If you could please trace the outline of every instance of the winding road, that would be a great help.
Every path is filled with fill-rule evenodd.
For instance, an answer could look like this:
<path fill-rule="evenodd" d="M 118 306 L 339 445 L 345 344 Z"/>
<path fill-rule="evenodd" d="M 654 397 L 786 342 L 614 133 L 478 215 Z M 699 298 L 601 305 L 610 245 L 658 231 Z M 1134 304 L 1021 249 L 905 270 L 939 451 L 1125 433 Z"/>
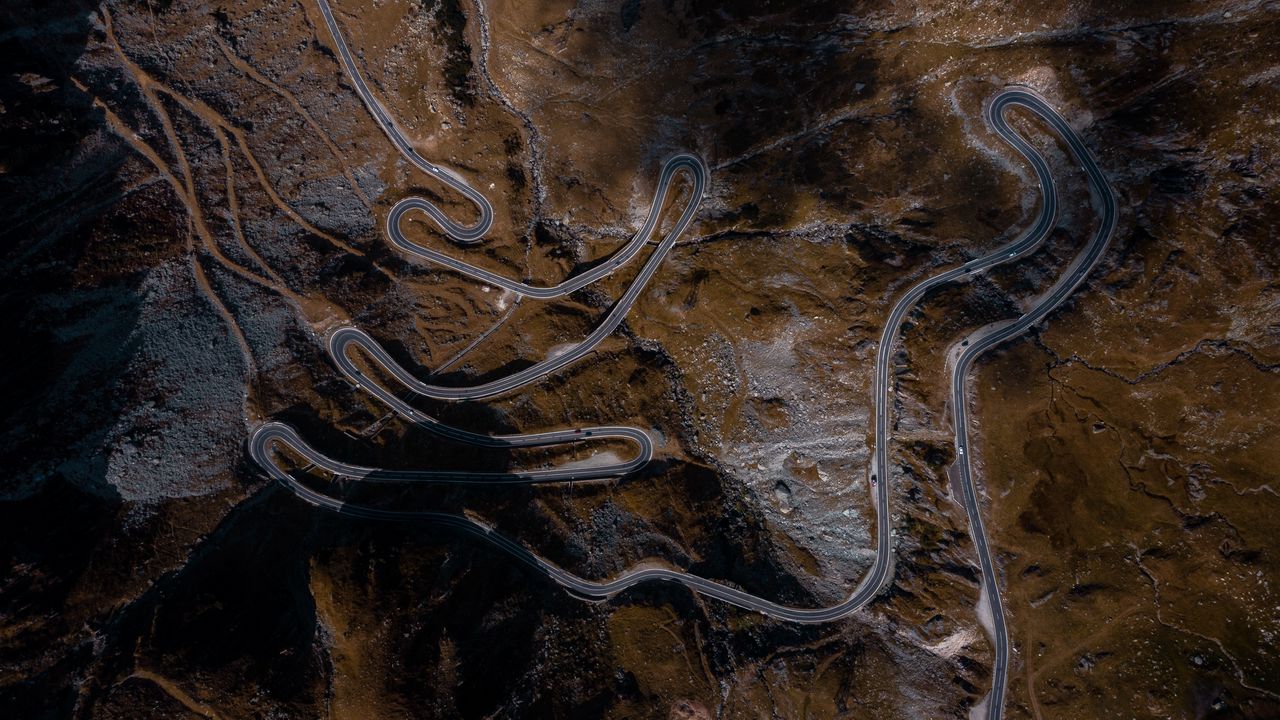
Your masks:
<path fill-rule="evenodd" d="M 566 350 L 513 374 L 477 386 L 457 387 L 433 385 L 421 381 L 406 372 L 397 372 L 396 376 L 407 388 L 422 396 L 443 400 L 470 400 L 496 396 L 519 388 L 571 364 L 591 353 L 598 344 L 615 331 L 661 265 L 667 254 L 695 217 L 707 184 L 708 172 L 701 160 L 691 155 L 678 155 L 666 163 L 661 174 L 653 205 L 643 226 L 614 258 L 553 287 L 538 288 L 514 281 L 410 242 L 401 235 L 400 218 L 407 209 L 423 209 L 431 205 L 424 200 L 413 198 L 397 203 L 388 220 L 388 235 L 393 245 L 447 267 L 481 282 L 492 284 L 525 296 L 541 299 L 555 298 L 578 290 L 610 274 L 636 255 L 656 229 L 661 209 L 672 180 L 678 171 L 687 171 L 693 178 L 692 198 L 673 227 L 661 240 L 621 298 L 613 305 L 598 326 L 584 339 Z M 342 327 L 330 335 L 330 349 L 339 364 L 349 364 L 345 350 L 351 345 L 358 345 L 390 370 L 395 361 L 367 334 L 355 328 Z"/>
<path fill-rule="evenodd" d="M 399 129 L 394 120 L 374 97 L 358 68 L 355 60 L 343 36 L 327 0 L 316 0 L 342 62 L 353 85 L 375 120 L 403 156 L 422 171 L 440 180 L 475 204 L 480 214 L 475 223 L 469 226 L 456 223 L 437 207 L 422 200 L 422 208 L 454 241 L 463 244 L 477 243 L 488 231 L 492 225 L 494 213 L 489 201 L 480 193 L 472 188 L 453 171 L 422 158 Z"/>
<path fill-rule="evenodd" d="M 464 195 L 480 209 L 480 219 L 470 227 L 456 223 L 435 205 L 419 197 L 404 198 L 392 208 L 385 227 L 389 243 L 406 252 L 484 283 L 507 289 L 525 298 L 548 299 L 567 295 L 609 275 L 635 257 L 655 234 L 673 181 L 682 172 L 692 177 L 690 199 L 681 215 L 659 243 L 623 296 L 611 307 L 600 324 L 581 342 L 520 372 L 474 387 L 445 387 L 422 382 L 395 360 L 376 340 L 358 328 L 346 326 L 333 330 L 326 340 L 336 367 L 355 385 L 370 392 L 404 418 L 450 440 L 495 449 L 523 448 L 622 439 L 638 449 L 632 459 L 564 468 L 495 473 L 454 473 L 438 471 L 389 472 L 321 461 L 314 464 L 343 477 L 383 481 L 458 482 L 539 482 L 585 480 L 623 476 L 644 466 L 653 456 L 653 440 L 641 429 L 623 426 L 595 426 L 538 433 L 495 436 L 470 432 L 442 423 L 416 408 L 363 372 L 353 360 L 350 350 L 356 346 L 405 387 L 420 396 L 446 400 L 463 400 L 489 397 L 513 390 L 558 370 L 586 356 L 618 327 L 670 250 L 695 217 L 707 184 L 708 170 L 699 158 L 686 154 L 677 155 L 664 163 L 647 218 L 630 241 L 605 261 L 552 287 L 539 287 L 512 280 L 411 241 L 403 235 L 402 222 L 407 212 L 423 212 L 454 241 L 466 245 L 478 243 L 492 225 L 493 209 L 486 198 L 455 173 L 423 159 L 368 87 L 342 34 L 327 0 L 316 0 L 350 81 L 376 122 L 400 152 L 412 164 Z M 291 446 L 303 457 L 322 458 L 291 429 L 275 423 L 262 426 L 255 435 Z M 254 456 L 261 463 L 267 456 Z"/>
<path fill-rule="evenodd" d="M 423 211 L 456 242 L 476 243 L 491 226 L 493 212 L 486 199 L 459 177 L 420 158 L 367 89 L 325 0 L 317 0 L 351 79 L 376 120 L 404 156 L 467 197 L 480 208 L 480 220 L 472 226 L 457 225 L 431 203 L 414 197 L 394 205 L 387 226 L 388 241 L 402 250 L 480 281 L 543 300 L 570 293 L 606 276 L 635 256 L 653 233 L 672 179 L 682 169 L 692 175 L 694 188 L 689 204 L 623 295 L 588 337 L 566 352 L 498 380 L 468 388 L 426 384 L 402 367 L 374 339 L 355 327 L 340 327 L 328 336 L 329 351 L 339 369 L 349 380 L 372 393 L 404 418 L 452 440 L 493 448 L 532 447 L 618 438 L 637 446 L 634 458 L 590 467 L 576 466 L 499 473 L 419 470 L 384 470 L 340 463 L 311 448 L 291 427 L 273 421 L 259 426 L 249 441 L 249 454 L 268 474 L 310 504 L 349 516 L 374 520 L 431 522 L 486 540 L 581 598 L 600 600 L 645 582 L 672 582 L 721 601 L 789 622 L 824 623 L 844 618 L 868 604 L 892 578 L 892 541 L 889 495 L 889 405 L 891 360 L 904 317 L 930 290 L 1034 253 L 1056 224 L 1058 205 L 1056 186 L 1045 158 L 1007 123 L 1006 111 L 1017 106 L 1043 119 L 1063 139 L 1087 175 L 1101 218 L 1096 233 L 1060 279 L 1018 318 L 979 329 L 955 346 L 947 358 L 951 368 L 951 402 L 963 499 L 982 573 L 982 590 L 991 609 L 995 651 L 993 685 L 985 707 L 988 720 L 1001 718 L 1008 665 L 1008 639 L 998 581 L 982 521 L 970 460 L 967 415 L 967 378 L 978 356 L 1040 322 L 1065 301 L 1095 267 L 1109 244 L 1116 222 L 1116 199 L 1104 176 L 1077 133 L 1043 98 L 1027 88 L 1010 87 L 997 94 L 985 107 L 988 126 L 1032 165 L 1043 197 L 1033 224 L 1010 242 L 991 253 L 925 279 L 908 289 L 891 308 L 881 335 L 874 372 L 875 438 L 870 472 L 876 512 L 876 556 L 868 572 L 845 600 L 826 607 L 796 607 L 780 604 L 726 584 L 671 568 L 637 567 L 604 581 L 578 577 L 474 519 L 446 513 L 391 510 L 354 504 L 312 490 L 275 462 L 274 453 L 282 446 L 331 475 L 357 481 L 508 484 L 590 480 L 627 474 L 644 466 L 653 456 L 653 443 L 645 431 L 625 426 L 606 426 L 500 436 L 483 435 L 451 427 L 429 417 L 361 371 L 350 357 L 353 345 L 373 359 L 405 387 L 422 396 L 446 400 L 479 399 L 515 390 L 584 357 L 619 325 L 680 234 L 690 225 L 707 184 L 707 169 L 699 158 L 681 154 L 665 163 L 646 222 L 614 258 L 553 287 L 539 288 L 505 278 L 408 241 L 399 228 L 405 212 Z"/>
<path fill-rule="evenodd" d="M 960 473 L 964 504 L 977 550 L 983 582 L 982 589 L 992 616 L 994 650 L 993 685 L 987 701 L 988 720 L 1001 718 L 1008 669 L 1009 645 L 998 581 L 981 516 L 972 470 L 967 415 L 967 378 L 975 360 L 986 351 L 1022 333 L 1045 318 L 1066 300 L 1096 266 L 1110 242 L 1117 222 L 1117 200 L 1102 171 L 1075 130 L 1039 96 L 1025 89 L 1004 91 L 992 101 L 987 116 L 994 130 L 1014 146 L 1034 164 L 1043 188 L 1049 175 L 1043 159 L 1008 126 L 1004 113 L 1006 108 L 1017 105 L 1034 112 L 1063 138 L 1086 173 L 1094 201 L 1100 205 L 1100 219 L 1096 232 L 1084 250 L 1067 269 L 1067 275 L 1059 280 L 1028 311 L 1012 322 L 980 329 L 961 344 L 960 356 L 952 365 L 951 400 L 957 457 L 956 467 Z M 1056 193 L 1046 192 L 1044 202 L 1048 206 L 1051 196 L 1056 210 Z"/>
<path fill-rule="evenodd" d="M 680 154 L 668 160 L 662 168 L 654 198 L 644 224 L 620 251 L 607 261 L 551 287 L 539 287 L 511 280 L 501 275 L 458 260 L 448 255 L 410 241 L 403 234 L 401 225 L 404 215 L 411 211 L 423 211 L 439 223 L 432 204 L 422 198 L 412 197 L 401 200 L 393 207 L 387 220 L 389 241 L 396 247 L 405 252 L 449 268 L 474 279 L 533 299 L 552 299 L 575 292 L 611 274 L 638 254 L 655 231 L 671 183 L 678 172 L 687 171 L 694 180 L 693 199 L 643 271 L 640 286 L 647 282 L 669 248 L 688 226 L 696 214 L 699 199 L 703 196 L 709 172 L 699 157 L 687 154 Z"/>

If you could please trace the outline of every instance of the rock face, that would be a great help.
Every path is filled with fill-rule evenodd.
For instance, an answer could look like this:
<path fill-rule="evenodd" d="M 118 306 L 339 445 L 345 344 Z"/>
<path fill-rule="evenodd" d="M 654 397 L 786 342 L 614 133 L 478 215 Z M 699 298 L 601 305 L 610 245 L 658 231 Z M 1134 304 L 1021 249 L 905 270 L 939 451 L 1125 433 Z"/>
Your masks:
<path fill-rule="evenodd" d="M 1280 254 L 1274 241 L 1280 164 L 1280 5 L 1263 2 L 1097 3 L 681 2 L 334 1 L 335 14 L 367 80 L 423 156 L 461 174 L 495 204 L 495 225 L 481 247 L 456 247 L 419 217 L 405 223 L 410 237 L 509 276 L 549 285 L 606 257 L 644 220 L 662 162 L 679 151 L 700 154 L 712 171 L 705 208 L 615 334 L 589 359 L 492 403 L 422 403 L 423 411 L 476 432 L 528 432 L 586 424 L 636 424 L 660 440 L 657 460 L 627 479 L 566 487 L 347 488 L 300 471 L 316 487 L 379 506 L 471 514 L 579 575 L 601 579 L 641 562 L 677 567 L 795 605 L 831 604 L 859 582 L 874 553 L 874 516 L 868 482 L 875 347 L 888 308 L 912 283 L 1012 239 L 1036 214 L 1034 175 L 982 122 L 982 102 L 1009 82 L 1034 86 L 1080 130 L 1120 196 L 1120 226 L 1101 270 L 1049 321 L 979 365 L 972 398 L 977 469 L 1011 631 L 1009 717 L 1275 717 L 1280 711 L 1275 547 L 1280 386 Z M 0 44 L 10 62 L 0 82 L 0 206 L 3 210 L 6 420 L 0 439 L 0 554 L 0 709 L 6 717 L 965 717 L 990 687 L 991 651 L 976 612 L 978 575 L 964 512 L 951 488 L 946 349 L 973 327 L 1011 316 L 1062 272 L 1097 222 L 1084 178 L 1046 127 L 1023 116 L 1015 123 L 1050 160 L 1062 194 L 1056 232 L 1035 256 L 929 295 L 908 319 L 892 372 L 894 583 L 866 610 L 830 626 L 789 626 L 666 586 L 641 586 L 600 604 L 582 603 L 485 546 L 429 526 L 361 522 L 319 512 L 271 482 L 247 459 L 243 441 L 260 421 L 280 418 L 336 459 L 383 467 L 492 469 L 592 461 L 582 450 L 491 455 L 407 425 L 337 374 L 322 340 L 328 328 L 354 322 L 422 377 L 448 363 L 441 382 L 474 383 L 516 370 L 585 335 L 635 276 L 632 267 L 558 302 L 524 301 L 397 253 L 382 238 L 390 205 L 416 193 L 465 222 L 475 209 L 397 155 L 353 91 L 313 2 L 121 2 L 6 5 Z M 669 228 L 690 192 L 680 187 L 663 215 Z"/>

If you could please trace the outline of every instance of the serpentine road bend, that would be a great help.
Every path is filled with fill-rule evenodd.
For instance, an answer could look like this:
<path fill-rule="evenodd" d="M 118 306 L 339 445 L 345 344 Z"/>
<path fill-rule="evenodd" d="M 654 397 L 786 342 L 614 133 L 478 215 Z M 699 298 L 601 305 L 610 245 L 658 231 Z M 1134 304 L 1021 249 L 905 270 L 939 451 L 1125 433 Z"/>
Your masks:
<path fill-rule="evenodd" d="M 471 244 L 480 240 L 490 229 L 493 219 L 493 208 L 485 197 L 450 170 L 430 162 L 420 156 L 399 129 L 392 118 L 374 97 L 362 76 L 338 26 L 327 0 L 316 0 L 343 64 L 355 88 L 376 122 L 397 148 L 410 162 L 424 172 L 440 180 L 464 196 L 478 207 L 479 216 L 474 225 L 466 226 L 456 223 L 437 207 L 423 200 L 421 209 L 429 215 L 454 241 L 464 244 Z"/>
<path fill-rule="evenodd" d="M 403 235 L 402 220 L 409 211 L 423 211 L 455 241 L 465 244 L 477 243 L 492 225 L 493 212 L 488 200 L 457 175 L 422 158 L 368 88 L 347 45 L 327 0 L 316 0 L 347 73 L 371 115 L 401 153 L 417 167 L 438 178 L 473 201 L 482 213 L 476 225 L 464 227 L 454 222 L 435 205 L 422 198 L 408 197 L 394 205 L 387 221 L 387 236 L 392 245 L 406 252 L 478 280 L 535 299 L 550 299 L 572 293 L 609 275 L 636 256 L 655 231 L 673 179 L 681 170 L 692 176 L 693 184 L 690 200 L 680 217 L 656 248 L 622 298 L 616 302 L 593 332 L 571 348 L 510 376 L 472 387 L 447 387 L 423 383 L 400 367 L 371 336 L 351 327 L 338 328 L 330 337 L 329 346 L 342 371 L 354 380 L 361 374 L 345 354 L 349 345 L 357 344 L 391 371 L 410 390 L 427 397 L 444 400 L 480 399 L 506 393 L 573 363 L 587 355 L 619 326 L 670 250 L 695 217 L 706 188 L 709 172 L 700 158 L 690 154 L 679 154 L 669 159 L 662 168 L 652 204 L 644 223 L 623 248 L 607 261 L 551 287 L 540 287 L 518 282 L 411 241 Z"/>
<path fill-rule="evenodd" d="M 353 327 L 338 328 L 328 336 L 329 351 L 340 371 L 359 388 L 368 390 L 407 420 L 452 440 L 497 449 L 544 446 L 621 438 L 637 447 L 636 455 L 629 460 L 580 466 L 571 469 L 469 474 L 467 482 L 522 482 L 582 480 L 623 476 L 644 466 L 653 456 L 653 444 L 648 434 L 637 428 L 618 426 L 585 427 L 541 433 L 493 436 L 469 432 L 441 423 L 417 409 L 361 371 L 348 354 L 352 345 L 359 347 L 408 388 L 421 395 L 444 399 L 471 399 L 505 392 L 537 379 L 585 356 L 618 326 L 668 252 L 694 218 L 707 184 L 707 169 L 699 158 L 685 153 L 671 158 L 663 167 L 648 216 L 631 240 L 608 261 L 552 287 L 537 287 L 509 279 L 409 241 L 402 232 L 402 219 L 408 211 L 423 211 L 452 239 L 463 244 L 477 243 L 492 224 L 493 211 L 486 198 L 457 175 L 422 158 L 369 89 L 342 34 L 327 0 L 316 0 L 351 83 L 377 123 L 404 157 L 419 169 L 438 178 L 475 202 L 482 216 L 475 226 L 462 226 L 449 219 L 439 208 L 421 198 L 409 197 L 394 205 L 387 221 L 387 238 L 397 248 L 476 279 L 529 297 L 548 299 L 572 293 L 610 274 L 637 255 L 656 230 L 672 182 L 679 172 L 689 173 L 693 180 L 690 200 L 682 215 L 654 252 L 627 293 L 611 309 L 601 326 L 570 350 L 514 375 L 474 388 L 446 388 L 427 385 L 403 368 L 369 335 Z M 386 474 L 372 469 L 343 466 L 341 475 L 366 479 L 444 482 L 461 481 L 462 474 L 431 471 Z M 278 426 L 263 431 L 288 445 L 301 440 L 296 434 Z"/>
<path fill-rule="evenodd" d="M 685 212 L 667 237 L 672 242 L 682 234 L 696 213 L 698 204 L 705 190 L 708 172 L 701 159 L 689 154 L 680 154 L 669 159 L 663 166 L 650 210 L 643 225 L 620 251 L 607 261 L 551 287 L 539 287 L 512 280 L 500 275 L 455 259 L 445 254 L 412 242 L 403 235 L 401 224 L 405 214 L 413 210 L 424 211 L 434 219 L 432 204 L 420 198 L 412 197 L 401 200 L 392 208 L 387 221 L 388 238 L 393 245 L 406 252 L 444 266 L 480 281 L 535 299 L 550 299 L 567 295 L 609 275 L 638 254 L 655 230 L 672 180 L 678 171 L 687 171 L 694 180 L 692 199 Z M 659 254 L 658 263 L 669 248 L 667 244 Z"/>
<path fill-rule="evenodd" d="M 388 235 L 394 245 L 447 266 L 465 275 L 521 294 L 539 298 L 553 298 L 573 292 L 612 273 L 640 250 L 654 230 L 671 181 L 677 171 L 686 170 L 693 176 L 692 198 L 674 225 L 659 243 L 621 298 L 612 306 L 598 326 L 585 338 L 564 351 L 522 370 L 480 385 L 461 387 L 432 385 L 421 381 L 400 367 L 373 338 L 355 327 L 341 327 L 331 333 L 329 343 L 331 354 L 347 375 L 360 374 L 347 355 L 348 346 L 357 345 L 389 370 L 409 389 L 422 396 L 443 400 L 472 400 L 495 396 L 517 389 L 582 359 L 619 326 L 671 249 L 693 220 L 706 188 L 708 173 L 702 161 L 691 155 L 678 155 L 667 162 L 663 169 L 655 199 L 645 223 L 620 254 L 608 262 L 550 288 L 537 288 L 513 281 L 409 242 L 400 232 L 397 210 L 422 209 L 430 204 L 415 198 L 396 204 L 388 221 Z"/>
<path fill-rule="evenodd" d="M 374 520 L 431 522 L 486 540 L 581 598 L 600 600 L 647 581 L 670 581 L 721 601 L 787 621 L 819 624 L 840 619 L 864 607 L 891 580 L 892 552 L 888 488 L 889 368 L 893 347 L 907 312 L 931 289 L 1017 259 L 1037 249 L 1055 225 L 1058 205 L 1057 191 L 1046 159 L 1008 124 L 1005 112 L 1019 106 L 1045 120 L 1065 141 L 1086 172 L 1095 200 L 1103 206 L 1098 230 L 1064 275 L 1017 320 L 983 328 L 970 335 L 953 363 L 951 399 L 961 485 L 983 579 L 982 590 L 992 611 L 995 654 L 993 686 L 985 707 L 988 720 L 1001 718 L 1008 664 L 1008 641 L 997 579 L 983 527 L 970 461 L 966 407 L 968 374 L 979 355 L 1034 326 L 1065 301 L 1095 267 L 1109 243 L 1116 224 L 1116 197 L 1076 131 L 1041 97 L 1027 88 L 1009 87 L 995 96 L 984 110 L 988 126 L 1033 166 L 1043 198 L 1033 225 L 1000 249 L 915 284 L 893 305 L 882 332 L 874 373 L 875 441 L 871 469 L 877 518 L 877 557 L 864 578 L 844 601 L 822 608 L 788 607 L 731 586 L 674 569 L 649 567 L 627 570 L 611 579 L 597 581 L 576 576 L 474 519 L 447 513 L 391 510 L 348 503 L 308 488 L 274 461 L 277 445 L 336 477 L 378 482 L 533 483 L 612 477 L 636 470 L 651 458 L 654 449 L 647 433 L 629 427 L 597 427 L 521 435 L 487 436 L 456 429 L 429 418 L 360 372 L 346 354 L 353 343 L 384 365 L 396 379 L 420 394 L 441 399 L 483 398 L 512 390 L 582 357 L 618 325 L 677 237 L 691 220 L 705 186 L 706 168 L 693 156 L 678 156 L 666 165 L 647 224 L 636 237 L 647 236 L 677 161 L 693 172 L 696 187 L 691 204 L 598 329 L 572 351 L 493 383 L 467 388 L 443 388 L 422 383 L 396 363 L 377 343 L 356 328 L 340 328 L 329 336 L 330 351 L 341 371 L 411 421 L 457 441 L 498 448 L 542 446 L 603 437 L 625 439 L 640 448 L 634 459 L 613 465 L 494 473 L 451 471 L 382 470 L 346 464 L 324 456 L 306 444 L 291 427 L 274 422 L 261 425 L 249 439 L 249 454 L 267 473 L 309 504 L 354 517 Z M 490 225 L 492 214 L 487 202 L 462 180 L 419 158 L 367 90 L 341 37 L 326 0 L 317 0 L 358 90 L 377 121 L 406 156 L 474 201 L 482 210 L 477 226 L 459 227 L 428 202 L 400 202 L 396 208 L 423 210 L 457 242 L 475 242 Z M 482 275 L 483 271 L 426 250 L 398 237 L 398 214 L 388 231 L 397 246 L 471 276 L 519 292 L 573 292 L 581 276 L 553 288 L 540 289 Z M 592 270 L 592 281 L 610 273 L 624 260 Z M 634 238 L 620 257 L 630 258 L 639 244 Z"/>
<path fill-rule="evenodd" d="M 1110 242 L 1117 222 L 1117 200 L 1103 173 L 1077 133 L 1039 96 L 1026 90 L 1012 90 L 1001 94 L 992 101 L 988 116 L 997 132 L 1007 139 L 1018 138 L 1008 126 L 1004 116 L 1005 108 L 1016 105 L 1027 108 L 1046 122 L 1066 140 L 1074 156 L 1086 172 L 1094 199 L 1101 205 L 1101 219 L 1095 234 L 1083 252 L 1068 268 L 1068 275 L 1062 278 L 1028 311 L 1013 322 L 982 329 L 971 335 L 953 366 L 951 400 L 958 458 L 956 465 L 960 473 L 964 504 L 977 550 L 983 579 L 982 589 L 992 614 L 995 650 L 992 688 L 987 701 L 988 720 L 1001 718 L 1008 667 L 1008 637 L 998 583 L 981 516 L 971 468 L 967 418 L 967 377 L 976 358 L 991 348 L 1022 333 L 1043 319 L 1066 300 L 1096 266 Z M 1028 150 L 1018 148 L 1026 156 Z"/>

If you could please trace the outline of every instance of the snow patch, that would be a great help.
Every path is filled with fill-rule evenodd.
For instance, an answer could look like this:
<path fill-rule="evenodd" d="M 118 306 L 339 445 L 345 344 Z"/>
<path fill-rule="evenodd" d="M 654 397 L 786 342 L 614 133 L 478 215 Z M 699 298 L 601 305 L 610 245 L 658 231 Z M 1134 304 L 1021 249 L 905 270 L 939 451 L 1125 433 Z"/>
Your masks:
<path fill-rule="evenodd" d="M 994 620 L 985 585 L 980 585 L 980 591 L 979 600 L 976 607 L 976 612 L 977 618 L 987 634 L 988 638 L 994 642 L 995 638 Z"/>
<path fill-rule="evenodd" d="M 550 360 L 558 357 L 572 350 L 578 346 L 578 343 L 565 343 L 556 345 L 549 349 L 546 356 L 546 360 Z"/>
<path fill-rule="evenodd" d="M 987 716 L 987 708 L 989 701 L 989 696 L 984 696 L 982 700 L 971 707 L 969 711 L 969 720 L 984 720 Z"/>
<path fill-rule="evenodd" d="M 603 451 L 586 458 L 569 462 L 559 466 L 559 469 L 567 470 L 570 469 L 589 469 L 609 465 L 622 463 L 624 461 L 613 451 Z"/>
<path fill-rule="evenodd" d="M 926 650 L 940 657 L 950 659 L 956 656 L 977 639 L 976 630 L 970 626 L 956 632 L 936 643 L 923 646 Z"/>

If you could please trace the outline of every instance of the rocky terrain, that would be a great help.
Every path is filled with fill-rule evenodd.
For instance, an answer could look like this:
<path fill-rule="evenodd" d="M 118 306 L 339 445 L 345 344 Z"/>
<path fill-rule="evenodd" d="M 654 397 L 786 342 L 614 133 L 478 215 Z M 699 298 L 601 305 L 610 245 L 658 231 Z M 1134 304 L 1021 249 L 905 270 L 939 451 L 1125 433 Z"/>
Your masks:
<path fill-rule="evenodd" d="M 1274 241 L 1280 174 L 1280 2 L 818 2 L 333 0 L 336 16 L 370 84 L 424 157 L 456 170 L 495 204 L 495 226 L 481 246 L 460 249 L 419 216 L 405 224 L 411 238 L 515 278 L 550 285 L 610 254 L 643 222 L 662 162 L 679 151 L 703 156 L 712 174 L 703 209 L 617 332 L 588 360 L 492 402 L 420 403 L 423 411 L 476 432 L 531 432 L 583 424 L 631 424 L 652 431 L 659 454 L 645 470 L 617 481 L 515 488 L 329 488 L 378 506 L 468 513 L 581 576 L 603 578 L 640 562 L 677 567 L 795 605 L 832 604 L 855 587 L 873 558 L 874 513 L 868 483 L 875 348 L 887 309 L 913 282 L 1001 245 L 1031 223 L 1039 196 L 1031 170 L 982 123 L 983 102 L 1009 82 L 1033 86 L 1079 129 L 1120 197 L 1119 228 L 1100 269 L 1049 321 L 979 364 L 972 399 L 977 467 L 1013 643 L 1007 718 L 1270 718 L 1280 715 L 1279 582 L 1280 251 Z M 979 571 L 953 482 L 945 352 L 967 330 L 1010 316 L 1060 274 L 1098 222 L 1083 176 L 1046 126 L 1021 115 L 1014 124 L 1050 159 L 1062 193 L 1056 231 L 1035 256 L 929 295 L 909 319 L 894 366 L 894 583 L 869 608 L 832 625 L 790 626 L 667 586 L 640 586 L 604 603 L 583 603 L 486 546 L 429 526 L 354 521 L 307 506 L 252 465 L 244 441 L 261 421 L 282 419 L 333 458 L 383 467 L 496 469 L 586 459 L 585 451 L 490 455 L 406 424 L 338 374 L 322 342 L 327 329 L 357 323 L 420 376 L 469 384 L 517 370 L 584 336 L 634 277 L 635 266 L 557 302 L 523 300 L 397 253 L 382 237 L 389 207 L 412 193 L 467 221 L 475 208 L 403 161 L 353 92 L 314 2 L 76 1 L 0 8 L 0 207 L 3 211 L 6 421 L 1 432 L 0 712 L 15 718 L 592 717 L 634 718 L 967 717 L 991 685 L 992 650 L 976 611 Z M 689 197 L 681 185 L 663 213 L 668 228 Z"/>

